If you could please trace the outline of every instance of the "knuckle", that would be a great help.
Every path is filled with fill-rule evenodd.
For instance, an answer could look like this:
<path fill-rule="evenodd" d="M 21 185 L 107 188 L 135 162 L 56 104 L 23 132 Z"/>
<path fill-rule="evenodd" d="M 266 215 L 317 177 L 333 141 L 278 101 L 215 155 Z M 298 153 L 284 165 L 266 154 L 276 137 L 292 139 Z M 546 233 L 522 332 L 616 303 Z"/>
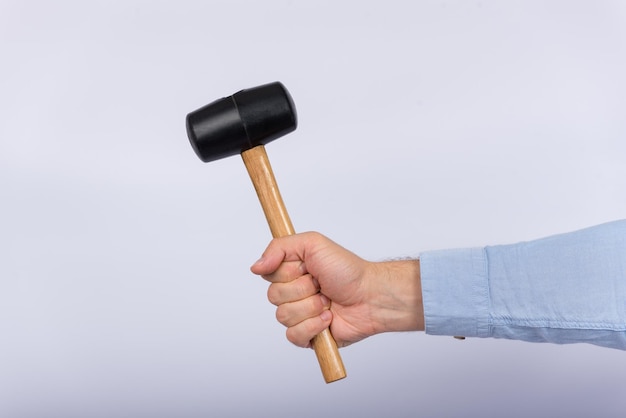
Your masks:
<path fill-rule="evenodd" d="M 276 310 L 275 315 L 278 322 L 288 327 L 291 323 L 290 318 L 291 320 L 291 317 L 287 310 L 285 306 L 281 305 Z"/>
<path fill-rule="evenodd" d="M 312 232 L 307 232 L 307 237 L 311 242 L 315 244 L 319 244 L 323 238 L 323 237 L 320 233 L 315 231 L 310 231 Z"/>
<path fill-rule="evenodd" d="M 308 346 L 309 340 L 304 337 L 294 328 L 288 328 L 286 332 L 286 337 L 288 341 L 297 346 L 302 348 L 306 348 Z"/>
<path fill-rule="evenodd" d="M 326 309 L 326 306 L 320 294 L 316 295 L 316 297 L 312 298 L 311 299 L 311 308 L 318 314 L 319 314 L 324 310 Z"/>
<path fill-rule="evenodd" d="M 296 300 L 300 300 L 310 296 L 309 292 L 308 291 L 307 284 L 301 280 L 297 280 L 299 281 L 293 283 L 292 290 L 294 299 Z"/>
<path fill-rule="evenodd" d="M 280 293 L 278 288 L 274 285 L 270 285 L 267 291 L 267 297 L 270 303 L 277 306 L 279 303 L 279 299 Z"/>
<path fill-rule="evenodd" d="M 318 320 L 312 318 L 302 322 L 295 326 L 287 328 L 286 336 L 289 341 L 295 345 L 304 348 L 310 347 L 310 342 L 314 336 L 323 330 L 323 324 Z"/>
<path fill-rule="evenodd" d="M 321 321 L 317 318 L 315 318 L 305 324 L 307 331 L 307 335 L 310 335 L 309 340 L 310 340 L 321 331 Z"/>

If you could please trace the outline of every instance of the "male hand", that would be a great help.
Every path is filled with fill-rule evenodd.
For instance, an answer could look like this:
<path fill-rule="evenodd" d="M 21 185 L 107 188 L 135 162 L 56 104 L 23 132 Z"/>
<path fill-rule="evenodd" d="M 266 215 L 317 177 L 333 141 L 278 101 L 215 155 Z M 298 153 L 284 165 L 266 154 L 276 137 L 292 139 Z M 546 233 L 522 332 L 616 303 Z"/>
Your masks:
<path fill-rule="evenodd" d="M 286 338 L 297 346 L 310 347 L 311 339 L 329 326 L 339 347 L 343 347 L 380 332 L 416 330 L 423 329 L 423 312 L 419 279 L 419 263 L 415 260 L 374 263 L 364 260 L 318 233 L 310 232 L 274 239 L 268 246 L 260 260 L 251 267 L 251 271 L 269 281 L 268 298 L 271 303 L 277 306 L 276 315 L 278 321 L 287 327 Z"/>

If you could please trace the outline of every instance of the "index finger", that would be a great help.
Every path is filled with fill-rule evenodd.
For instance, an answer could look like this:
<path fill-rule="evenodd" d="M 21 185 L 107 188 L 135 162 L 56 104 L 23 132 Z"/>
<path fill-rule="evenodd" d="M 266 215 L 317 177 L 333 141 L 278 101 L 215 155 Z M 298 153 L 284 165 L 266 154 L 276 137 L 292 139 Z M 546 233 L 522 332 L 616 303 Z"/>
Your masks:
<path fill-rule="evenodd" d="M 299 261 L 285 261 L 280 264 L 276 270 L 268 274 L 261 275 L 264 279 L 272 283 L 285 283 L 290 282 L 306 274 L 307 273 L 305 265 L 303 262 L 298 260 Z"/>

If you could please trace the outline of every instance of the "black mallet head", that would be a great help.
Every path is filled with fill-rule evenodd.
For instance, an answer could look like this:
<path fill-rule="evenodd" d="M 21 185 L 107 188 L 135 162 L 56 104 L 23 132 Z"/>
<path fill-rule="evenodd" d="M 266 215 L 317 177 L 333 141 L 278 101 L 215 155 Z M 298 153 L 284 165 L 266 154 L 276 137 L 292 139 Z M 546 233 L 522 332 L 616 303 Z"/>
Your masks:
<path fill-rule="evenodd" d="M 192 146 L 199 158 L 205 163 L 238 154 L 260 145 L 264 145 L 296 129 L 297 123 L 296 109 L 290 94 L 280 82 L 275 82 L 252 88 L 241 90 L 231 96 L 217 100 L 187 115 L 186 122 L 188 136 Z"/>

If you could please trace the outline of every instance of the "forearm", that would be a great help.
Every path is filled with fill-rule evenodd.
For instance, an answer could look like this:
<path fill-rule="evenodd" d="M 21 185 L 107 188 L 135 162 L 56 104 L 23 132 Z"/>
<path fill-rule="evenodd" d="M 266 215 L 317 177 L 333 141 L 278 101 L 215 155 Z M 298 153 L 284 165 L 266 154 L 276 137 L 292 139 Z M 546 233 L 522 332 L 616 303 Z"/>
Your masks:
<path fill-rule="evenodd" d="M 626 349 L 626 233 L 626 221 L 619 221 L 579 231 L 518 244 L 471 249 L 449 250 L 423 253 L 420 257 L 421 267 L 421 281 L 424 303 L 426 332 L 431 334 L 505 338 L 559 343 L 586 342 L 606 346 Z"/>

